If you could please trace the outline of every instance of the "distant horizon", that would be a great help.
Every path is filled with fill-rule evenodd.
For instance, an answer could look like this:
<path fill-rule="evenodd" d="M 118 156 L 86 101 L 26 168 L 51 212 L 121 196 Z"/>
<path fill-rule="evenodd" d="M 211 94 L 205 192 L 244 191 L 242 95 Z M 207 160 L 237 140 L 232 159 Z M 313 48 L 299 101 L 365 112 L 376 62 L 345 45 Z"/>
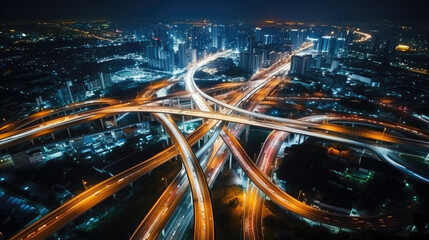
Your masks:
<path fill-rule="evenodd" d="M 130 18 L 120 18 L 116 17 L 108 18 L 96 18 L 84 17 L 80 18 L 38 18 L 16 19 L 0 19 L 0 24 L 8 24 L 32 22 L 52 22 L 75 21 L 112 21 L 116 22 L 129 21 L 140 21 L 143 23 L 155 24 L 156 23 L 164 23 L 178 21 L 189 21 L 190 25 L 194 21 L 201 21 L 206 20 L 210 23 L 216 23 L 241 22 L 257 25 L 257 24 L 266 25 L 271 24 L 264 21 L 274 21 L 273 25 L 278 23 L 285 24 L 289 22 L 298 24 L 301 23 L 308 25 L 313 24 L 321 25 L 320 24 L 345 26 L 348 25 L 360 26 L 371 25 L 388 25 L 409 26 L 423 28 L 429 28 L 429 25 L 424 25 L 417 23 L 403 23 L 386 20 L 382 21 L 368 21 L 364 22 L 360 21 L 334 21 L 312 20 L 298 19 L 276 18 L 263 18 L 255 19 L 233 18 L 211 18 L 189 17 L 161 18 Z"/>
<path fill-rule="evenodd" d="M 245 1 L 233 0 L 206 1 L 188 0 L 148 0 L 144 1 L 128 0 L 120 2 L 113 0 L 95 0 L 89 1 L 79 0 L 63 2 L 64 1 L 44 0 L 37 1 L 23 0 L 22 1 L 6 2 L 0 10 L 0 22 L 31 20 L 87 19 L 110 19 L 114 20 L 129 19 L 182 19 L 186 18 L 195 19 L 241 19 L 246 21 L 264 19 L 292 19 L 296 21 L 331 23 L 339 22 L 354 23 L 381 23 L 387 21 L 396 24 L 429 26 L 429 20 L 426 16 L 425 8 L 420 6 L 422 1 L 410 0 L 406 2 L 394 0 L 380 0 L 376 1 L 364 0 L 353 0 L 349 1 L 331 0 L 327 2 L 322 2 L 314 0 L 308 0 L 304 3 L 287 0 L 267 0 L 263 1 L 249 0 Z"/>

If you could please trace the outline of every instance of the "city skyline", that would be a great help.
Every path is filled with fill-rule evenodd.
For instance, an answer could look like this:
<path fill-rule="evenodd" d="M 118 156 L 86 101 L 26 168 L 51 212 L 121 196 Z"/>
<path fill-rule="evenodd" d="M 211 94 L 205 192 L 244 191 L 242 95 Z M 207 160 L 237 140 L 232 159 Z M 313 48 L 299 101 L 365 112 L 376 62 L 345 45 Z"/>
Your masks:
<path fill-rule="evenodd" d="M 263 1 L 252 0 L 248 1 L 235 0 L 229 1 L 222 0 L 218 1 L 207 1 L 187 0 L 135 1 L 131 0 L 118 2 L 114 0 L 103 1 L 99 0 L 85 1 L 81 0 L 75 1 L 66 1 L 44 0 L 36 2 L 28 0 L 22 1 L 7 1 L 2 8 L 0 19 L 4 21 L 10 20 L 37 19 L 43 20 L 56 19 L 102 18 L 111 19 L 146 19 L 155 20 L 184 18 L 199 19 L 235 19 L 252 20 L 275 19 L 295 20 L 316 22 L 373 23 L 387 21 L 394 23 L 420 25 L 426 27 L 429 21 L 426 17 L 422 1 L 418 0 L 412 0 L 406 2 L 397 0 L 391 1 L 385 0 L 377 1 L 363 0 L 343 1 L 339 0 L 321 1 L 310 0 L 305 2 L 273 0 Z"/>
<path fill-rule="evenodd" d="M 53 1 L 25 2 L 8 2 L 0 13 L 0 240 L 124 239 L 135 240 L 212 240 L 216 239 L 247 240 L 314 239 L 327 240 L 423 240 L 429 237 L 429 70 L 429 37 L 424 10 L 418 2 L 378 1 L 229 1 L 164 0 L 158 1 Z"/>

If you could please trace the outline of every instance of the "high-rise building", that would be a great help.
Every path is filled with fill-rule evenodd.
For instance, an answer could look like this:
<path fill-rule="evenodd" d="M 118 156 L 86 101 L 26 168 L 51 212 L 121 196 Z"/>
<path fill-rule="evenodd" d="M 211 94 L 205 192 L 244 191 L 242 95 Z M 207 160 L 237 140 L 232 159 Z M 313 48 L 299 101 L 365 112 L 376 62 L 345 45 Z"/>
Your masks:
<path fill-rule="evenodd" d="M 186 45 L 184 44 L 179 44 L 178 49 L 178 67 L 181 68 L 185 68 L 187 66 L 186 57 Z"/>
<path fill-rule="evenodd" d="M 337 38 L 335 41 L 334 50 L 334 54 L 339 54 L 343 52 L 344 52 L 346 45 L 346 39 L 344 38 Z"/>
<path fill-rule="evenodd" d="M 187 67 L 189 63 L 193 63 L 197 61 L 197 49 L 188 49 L 185 44 L 181 44 L 179 45 L 178 54 L 178 67 L 181 68 L 185 68 Z"/>
<path fill-rule="evenodd" d="M 322 67 L 322 63 L 323 57 L 322 55 L 317 55 L 316 60 L 315 68 L 318 69 L 320 69 Z"/>
<path fill-rule="evenodd" d="M 289 34 L 293 51 L 297 50 L 305 41 L 307 33 L 305 29 L 300 30 L 296 29 L 291 29 Z M 273 41 L 274 43 L 274 38 Z"/>
<path fill-rule="evenodd" d="M 74 102 L 81 101 L 86 99 L 86 90 L 87 92 L 86 85 L 83 83 L 78 83 L 72 84 L 71 80 L 70 82 L 69 80 L 67 85 L 70 93 L 72 97 L 71 98 Z"/>
<path fill-rule="evenodd" d="M 292 29 L 290 32 L 290 36 L 292 48 L 292 52 L 293 51 L 299 48 L 300 45 L 299 40 L 299 33 L 298 29 Z"/>
<path fill-rule="evenodd" d="M 155 47 L 160 47 L 162 46 L 162 42 L 161 38 L 157 37 L 153 37 L 155 38 L 152 38 L 151 45 Z"/>
<path fill-rule="evenodd" d="M 39 107 L 44 105 L 44 103 L 41 96 L 40 96 L 36 98 L 36 102 Z"/>
<path fill-rule="evenodd" d="M 216 48 L 220 47 L 218 45 L 219 34 L 218 33 L 218 26 L 216 25 L 212 25 L 212 29 L 211 27 L 212 33 L 212 47 Z"/>
<path fill-rule="evenodd" d="M 191 48 L 195 49 L 196 47 L 197 49 L 197 39 L 198 39 L 197 35 L 197 31 L 196 27 L 194 27 L 192 28 L 191 29 L 190 35 L 191 39 Z"/>
<path fill-rule="evenodd" d="M 263 59 L 261 55 L 259 54 L 251 54 L 250 57 L 249 66 L 249 70 L 254 73 L 258 71 L 261 65 Z"/>
<path fill-rule="evenodd" d="M 257 42 L 261 42 L 262 40 L 262 34 L 261 29 L 260 27 L 256 27 L 255 30 L 255 39 Z"/>
<path fill-rule="evenodd" d="M 62 87 L 57 90 L 57 96 L 58 104 L 63 105 L 67 104 L 72 103 L 71 98 L 69 94 L 71 92 L 69 92 L 67 87 Z"/>
<path fill-rule="evenodd" d="M 306 71 L 308 71 L 309 70 L 311 58 L 312 58 L 311 55 L 294 55 L 293 57 L 292 55 L 291 68 L 290 73 L 300 75 L 304 75 Z"/>
<path fill-rule="evenodd" d="M 254 52 L 255 44 L 255 40 L 254 36 L 249 35 L 248 38 L 247 52 L 250 54 L 253 54 Z"/>
<path fill-rule="evenodd" d="M 333 38 L 330 36 L 323 36 L 321 39 L 319 46 L 319 52 L 331 52 L 332 45 L 333 43 Z"/>
<path fill-rule="evenodd" d="M 276 36 L 272 34 L 265 34 L 264 37 L 264 44 L 266 45 L 271 44 L 276 42 Z"/>
<path fill-rule="evenodd" d="M 261 65 L 262 61 L 263 60 L 262 55 L 258 54 L 240 53 L 239 67 L 244 70 L 249 72 L 253 73 L 258 71 Z"/>
<path fill-rule="evenodd" d="M 141 35 L 139 31 L 135 30 L 134 33 L 134 37 L 135 41 L 142 41 L 142 39 Z"/>
<path fill-rule="evenodd" d="M 244 69 L 242 70 L 246 70 L 248 65 L 249 58 L 248 55 L 250 54 L 243 52 L 241 54 L 240 52 L 239 65 L 238 63 L 239 68 Z"/>
<path fill-rule="evenodd" d="M 225 26 L 225 47 L 228 48 L 233 48 L 235 45 L 236 47 L 237 30 L 235 26 L 231 24 Z"/>
<path fill-rule="evenodd" d="M 247 35 L 245 33 L 241 32 L 239 32 L 237 39 L 237 50 L 241 53 L 243 53 L 245 50 L 247 42 L 246 43 L 247 39 Z"/>
<path fill-rule="evenodd" d="M 299 32 L 299 38 L 300 44 L 298 48 L 305 42 L 307 37 L 307 33 L 306 29 L 301 29 Z"/>
<path fill-rule="evenodd" d="M 333 71 L 339 68 L 339 60 L 337 59 L 333 59 L 331 63 L 331 65 L 330 70 Z"/>
<path fill-rule="evenodd" d="M 98 78 L 94 79 L 95 80 L 87 81 L 86 83 L 87 89 L 92 91 L 93 90 L 104 89 L 108 87 L 112 84 L 111 75 L 110 73 L 105 73 L 99 72 L 98 74 Z"/>
<path fill-rule="evenodd" d="M 186 49 L 186 63 L 187 63 L 186 65 L 190 64 L 188 63 L 193 63 L 197 61 L 197 53 L 196 49 Z"/>
<path fill-rule="evenodd" d="M 172 48 L 167 44 L 164 44 L 164 46 L 161 46 L 161 41 L 158 40 L 154 38 L 151 46 L 147 46 L 147 52 L 148 64 L 150 68 L 156 69 L 164 71 L 173 72 L 174 70 L 174 52 Z"/>

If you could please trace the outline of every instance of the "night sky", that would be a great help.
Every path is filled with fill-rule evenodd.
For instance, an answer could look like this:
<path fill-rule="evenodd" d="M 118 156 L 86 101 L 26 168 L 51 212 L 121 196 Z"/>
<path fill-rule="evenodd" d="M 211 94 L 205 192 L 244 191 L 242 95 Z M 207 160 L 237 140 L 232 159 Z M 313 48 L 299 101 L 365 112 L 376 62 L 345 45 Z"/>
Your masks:
<path fill-rule="evenodd" d="M 345 0 L 264 0 L 260 1 L 252 0 L 216 0 L 209 1 L 191 0 L 80 0 L 17 0 L 13 1 L 3 1 L 0 8 L 0 20 L 38 19 L 65 19 L 88 18 L 124 18 L 128 19 L 133 18 L 145 19 L 180 18 L 185 17 L 194 18 L 263 19 L 268 18 L 279 19 L 336 22 L 377 22 L 387 20 L 397 23 L 418 23 L 426 26 L 429 22 L 426 12 L 425 0 Z"/>

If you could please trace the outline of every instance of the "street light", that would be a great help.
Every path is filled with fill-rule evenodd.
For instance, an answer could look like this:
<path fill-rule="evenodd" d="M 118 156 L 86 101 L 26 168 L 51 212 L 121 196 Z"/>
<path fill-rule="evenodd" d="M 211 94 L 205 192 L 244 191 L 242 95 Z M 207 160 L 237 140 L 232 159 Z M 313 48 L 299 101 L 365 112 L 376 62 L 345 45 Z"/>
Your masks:
<path fill-rule="evenodd" d="M 300 190 L 298 196 L 298 200 L 301 201 L 300 199 L 301 195 L 304 197 L 305 197 L 305 193 L 303 192 L 301 191 L 303 190 Z"/>
<path fill-rule="evenodd" d="M 167 178 L 163 177 L 162 180 L 165 182 L 166 188 L 168 184 L 167 182 Z"/>

